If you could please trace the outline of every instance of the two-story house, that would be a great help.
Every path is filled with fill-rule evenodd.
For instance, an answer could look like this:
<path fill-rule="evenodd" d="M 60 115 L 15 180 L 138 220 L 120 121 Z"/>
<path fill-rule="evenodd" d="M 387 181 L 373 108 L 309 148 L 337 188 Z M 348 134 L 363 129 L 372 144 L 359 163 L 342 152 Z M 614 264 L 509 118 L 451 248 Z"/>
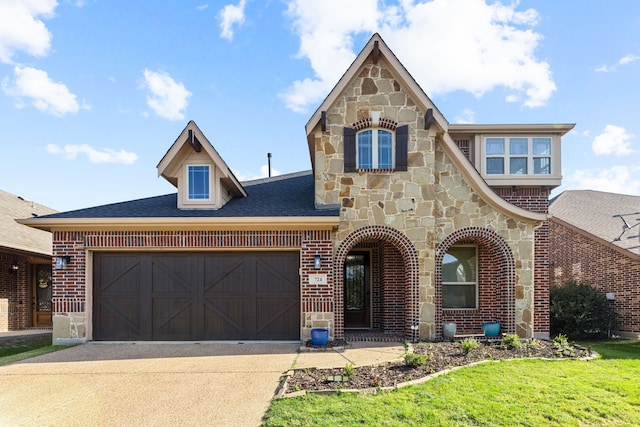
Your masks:
<path fill-rule="evenodd" d="M 377 33 L 373 36 L 305 126 L 312 170 L 245 183 L 239 182 L 196 124 L 190 121 L 158 165 L 158 173 L 177 187 L 177 193 L 30 219 L 22 223 L 54 232 L 54 342 L 95 340 L 298 340 L 308 338 L 312 327 L 327 327 L 333 339 L 440 339 L 443 322 L 457 322 L 459 333 L 479 333 L 483 321 L 500 321 L 503 331 L 526 337 L 548 337 L 548 198 L 550 190 L 560 184 L 560 140 L 573 124 L 500 125 L 450 125 Z"/>

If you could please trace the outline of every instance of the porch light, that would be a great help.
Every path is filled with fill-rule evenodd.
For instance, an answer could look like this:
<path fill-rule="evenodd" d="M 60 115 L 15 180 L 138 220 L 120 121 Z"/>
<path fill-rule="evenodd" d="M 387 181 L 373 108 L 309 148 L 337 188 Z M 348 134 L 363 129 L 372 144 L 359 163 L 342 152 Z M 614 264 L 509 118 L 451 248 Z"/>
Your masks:
<path fill-rule="evenodd" d="M 314 258 L 314 270 L 320 270 L 321 268 L 321 255 L 315 255 Z"/>
<path fill-rule="evenodd" d="M 15 262 L 11 265 L 10 272 L 10 273 L 14 273 L 14 274 L 18 272 L 19 268 L 19 266 Z"/>
<path fill-rule="evenodd" d="M 70 262 L 70 256 L 59 256 L 55 258 L 55 269 L 58 270 L 66 270 Z"/>

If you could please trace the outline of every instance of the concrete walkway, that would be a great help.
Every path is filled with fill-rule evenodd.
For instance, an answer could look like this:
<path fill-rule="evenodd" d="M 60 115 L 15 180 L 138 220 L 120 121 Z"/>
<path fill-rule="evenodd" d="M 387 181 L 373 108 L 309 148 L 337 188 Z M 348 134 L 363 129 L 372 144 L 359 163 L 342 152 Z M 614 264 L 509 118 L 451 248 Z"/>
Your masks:
<path fill-rule="evenodd" d="M 400 357 L 405 348 L 399 343 L 356 343 L 342 352 L 299 352 L 300 343 L 206 343 L 166 344 L 156 343 L 118 344 L 88 343 L 0 368 L 0 425 L 5 426 L 57 425 L 72 426 L 166 426 L 170 425 L 193 426 L 258 426 L 273 397 L 283 373 L 293 367 L 344 367 L 348 362 L 358 366 L 383 362 Z"/>

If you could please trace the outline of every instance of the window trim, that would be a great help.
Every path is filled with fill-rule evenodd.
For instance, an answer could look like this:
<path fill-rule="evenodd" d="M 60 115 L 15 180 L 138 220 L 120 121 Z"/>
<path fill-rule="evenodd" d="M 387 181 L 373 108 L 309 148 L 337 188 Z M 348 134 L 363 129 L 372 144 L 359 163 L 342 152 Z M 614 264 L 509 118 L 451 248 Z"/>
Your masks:
<path fill-rule="evenodd" d="M 213 180 L 212 165 L 204 163 L 185 163 L 185 193 L 184 202 L 188 204 L 196 204 L 211 203 L 213 199 Z M 204 198 L 192 198 L 190 192 L 190 167 L 206 167 L 208 174 L 208 197 Z"/>
<path fill-rule="evenodd" d="M 482 137 L 482 151 L 484 155 L 482 166 L 484 175 L 491 177 L 548 177 L 552 176 L 554 171 L 553 167 L 555 162 L 553 148 L 553 139 L 551 136 L 537 135 L 487 135 Z M 534 139 L 542 139 L 547 139 L 549 143 L 549 154 L 534 154 Z M 491 139 L 503 140 L 503 152 L 500 154 L 488 154 L 487 145 Z M 512 153 L 511 143 L 517 139 L 526 139 L 527 145 L 527 152 L 523 154 L 517 153 Z M 526 158 L 526 173 L 513 173 L 511 170 L 511 161 L 517 159 L 521 159 Z M 503 159 L 503 173 L 490 173 L 488 166 L 489 159 Z M 549 173 L 535 173 L 535 159 L 549 159 Z"/>
<path fill-rule="evenodd" d="M 441 268 L 440 272 L 441 276 L 441 302 L 443 310 L 461 310 L 470 311 L 479 309 L 479 249 L 478 245 L 470 244 L 463 244 L 459 245 L 451 245 L 441 260 Z M 475 271 L 476 273 L 475 282 L 445 282 L 443 272 L 444 260 L 449 251 L 454 248 L 473 248 L 475 252 Z M 465 285 L 468 286 L 474 286 L 475 294 L 475 307 L 445 307 L 444 298 L 444 287 L 448 285 L 455 286 Z"/>
<path fill-rule="evenodd" d="M 356 143 L 356 157 L 355 161 L 357 170 L 394 170 L 396 165 L 396 137 L 395 132 L 385 128 L 377 127 L 372 126 L 372 127 L 365 128 L 357 131 L 355 143 Z M 379 136 L 380 132 L 388 133 L 391 137 L 391 167 L 379 168 Z M 360 135 L 371 131 L 371 167 L 367 168 L 360 166 Z"/>

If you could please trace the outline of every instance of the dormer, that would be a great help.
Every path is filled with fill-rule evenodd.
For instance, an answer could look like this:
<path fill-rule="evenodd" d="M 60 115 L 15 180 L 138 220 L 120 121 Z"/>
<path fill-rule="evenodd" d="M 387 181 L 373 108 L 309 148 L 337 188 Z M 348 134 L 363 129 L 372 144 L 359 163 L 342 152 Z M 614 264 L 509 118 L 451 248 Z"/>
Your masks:
<path fill-rule="evenodd" d="M 159 176 L 163 177 L 178 189 L 177 205 L 178 209 L 218 209 L 225 205 L 230 199 L 237 197 L 246 197 L 247 193 L 216 150 L 198 127 L 194 121 L 190 121 L 161 160 L 157 166 Z"/>

